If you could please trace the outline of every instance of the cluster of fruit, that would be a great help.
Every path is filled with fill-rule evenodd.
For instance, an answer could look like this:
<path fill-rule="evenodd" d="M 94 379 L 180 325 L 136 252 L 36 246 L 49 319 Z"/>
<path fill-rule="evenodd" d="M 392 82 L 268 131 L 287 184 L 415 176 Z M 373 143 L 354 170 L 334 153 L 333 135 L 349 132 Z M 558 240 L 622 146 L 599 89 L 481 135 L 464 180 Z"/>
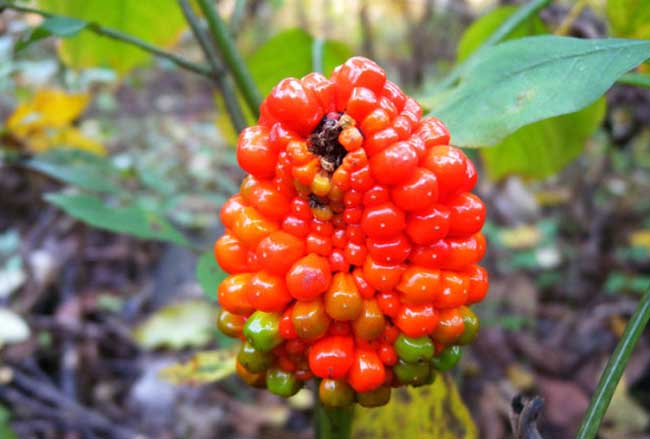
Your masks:
<path fill-rule="evenodd" d="M 319 73 L 282 80 L 262 103 L 258 125 L 246 128 L 239 137 L 237 155 L 240 166 L 248 173 L 238 193 L 225 203 L 220 214 L 226 232 L 215 244 L 215 257 L 223 269 L 230 274 L 218 287 L 218 299 L 222 309 L 217 322 L 221 332 L 244 341 L 237 359 L 237 372 L 247 382 L 286 397 L 295 393 L 309 378 L 320 377 L 319 397 L 328 406 L 343 406 L 355 402 L 368 407 L 387 403 L 392 386 L 425 384 L 433 380 L 435 370 L 448 370 L 460 359 L 460 345 L 472 342 L 478 330 L 479 320 L 467 306 L 482 300 L 488 288 L 488 273 L 477 264 L 485 253 L 485 240 L 480 231 L 485 218 L 485 205 L 471 192 L 478 177 L 474 166 L 462 151 L 449 145 L 450 135 L 443 123 L 434 117 L 423 117 L 420 105 L 401 91 L 375 62 L 356 56 L 334 70 L 329 80 Z"/>

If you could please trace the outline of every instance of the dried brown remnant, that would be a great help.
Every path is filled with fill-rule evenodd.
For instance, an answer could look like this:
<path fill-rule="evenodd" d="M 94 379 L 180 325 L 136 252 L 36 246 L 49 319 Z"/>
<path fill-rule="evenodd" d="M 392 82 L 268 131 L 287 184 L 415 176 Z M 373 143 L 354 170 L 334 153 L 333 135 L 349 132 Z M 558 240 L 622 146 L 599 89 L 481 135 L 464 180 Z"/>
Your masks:
<path fill-rule="evenodd" d="M 309 204 L 310 208 L 315 208 L 328 205 L 330 201 L 326 198 L 320 197 L 312 193 L 308 195 Z"/>
<path fill-rule="evenodd" d="M 347 152 L 343 146 L 338 141 L 339 134 L 342 130 L 349 122 L 349 118 L 339 113 L 328 113 L 322 120 L 310 136 L 308 140 L 309 151 L 321 157 L 321 167 L 326 171 L 331 173 L 340 165 Z"/>

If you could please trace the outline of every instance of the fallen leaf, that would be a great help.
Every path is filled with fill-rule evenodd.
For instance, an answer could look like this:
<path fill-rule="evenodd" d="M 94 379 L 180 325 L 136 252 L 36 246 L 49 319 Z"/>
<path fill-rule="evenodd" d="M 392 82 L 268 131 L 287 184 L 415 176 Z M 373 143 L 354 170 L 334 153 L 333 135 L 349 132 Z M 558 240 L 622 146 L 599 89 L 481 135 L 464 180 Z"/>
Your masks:
<path fill-rule="evenodd" d="M 650 248 L 650 230 L 646 229 L 642 229 L 631 233 L 629 237 L 629 242 L 632 246 L 637 247 L 641 247 Z"/>
<path fill-rule="evenodd" d="M 623 376 L 616 387 L 611 401 L 603 420 L 603 430 L 613 437 L 633 437 L 642 436 L 650 423 L 650 419 L 648 414 L 641 405 L 632 398 L 628 391 L 627 381 L 625 376 Z"/>
<path fill-rule="evenodd" d="M 385 406 L 377 408 L 355 408 L 354 418 L 352 428 L 352 436 L 356 439 L 402 438 L 473 439 L 477 437 L 477 431 L 470 414 L 459 394 L 453 379 L 449 375 L 437 374 L 432 385 L 417 387 L 405 387 L 394 389 L 390 402 Z"/>
<path fill-rule="evenodd" d="M 174 349 L 203 346 L 211 340 L 215 326 L 216 310 L 209 303 L 199 300 L 193 300 L 170 305 L 162 308 L 135 329 L 134 336 L 137 343 L 147 349 L 153 349 L 163 347 Z"/>
<path fill-rule="evenodd" d="M 90 98 L 88 94 L 82 93 L 67 93 L 61 90 L 51 89 L 40 89 L 30 100 L 19 105 L 6 122 L 6 130 L 33 152 L 43 152 L 49 149 L 59 147 L 65 147 L 83 150 L 103 156 L 107 152 L 102 144 L 86 136 L 72 124 L 86 108 Z"/>
<path fill-rule="evenodd" d="M 195 354 L 189 361 L 168 366 L 161 370 L 160 374 L 163 379 L 174 384 L 178 384 L 195 385 L 215 382 L 226 378 L 235 372 L 235 359 L 237 355 L 237 349 L 222 349 L 220 350 L 206 351 Z"/>
<path fill-rule="evenodd" d="M 521 225 L 510 228 L 501 230 L 500 239 L 504 246 L 514 249 L 534 248 L 540 241 L 542 236 L 537 226 L 533 225 Z"/>

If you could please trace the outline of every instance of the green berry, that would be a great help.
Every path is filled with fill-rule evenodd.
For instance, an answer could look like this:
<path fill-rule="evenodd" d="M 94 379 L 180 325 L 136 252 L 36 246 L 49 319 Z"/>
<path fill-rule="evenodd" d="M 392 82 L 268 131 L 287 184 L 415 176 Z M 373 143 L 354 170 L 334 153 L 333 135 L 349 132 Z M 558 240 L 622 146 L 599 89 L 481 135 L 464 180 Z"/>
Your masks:
<path fill-rule="evenodd" d="M 261 311 L 255 311 L 246 321 L 243 331 L 246 338 L 256 349 L 265 352 L 270 351 L 277 346 L 282 343 L 283 340 L 279 332 L 279 324 L 281 316 L 277 313 L 269 313 Z"/>
<path fill-rule="evenodd" d="M 273 364 L 273 355 L 269 352 L 264 352 L 257 349 L 251 344 L 245 341 L 242 345 L 238 354 L 237 359 L 246 370 L 252 373 L 260 373 L 265 371 Z"/>
<path fill-rule="evenodd" d="M 319 386 L 319 397 L 322 404 L 331 407 L 345 407 L 354 403 L 355 397 L 354 391 L 348 383 L 343 380 L 323 379 Z"/>
<path fill-rule="evenodd" d="M 448 346 L 441 352 L 431 360 L 431 363 L 434 368 L 442 372 L 447 371 L 451 369 L 457 364 L 460 359 L 462 355 L 462 351 L 460 347 L 456 345 Z"/>
<path fill-rule="evenodd" d="M 302 386 L 301 382 L 297 380 L 294 374 L 278 369 L 268 369 L 266 376 L 266 383 L 269 391 L 281 397 L 288 397 L 292 396 L 298 392 Z"/>
<path fill-rule="evenodd" d="M 241 316 L 231 313 L 226 310 L 220 310 L 217 320 L 217 326 L 220 331 L 227 336 L 235 338 L 239 337 L 242 333 L 245 318 Z"/>
<path fill-rule="evenodd" d="M 376 407 L 386 405 L 390 401 L 391 393 L 391 388 L 388 386 L 381 386 L 371 391 L 359 393 L 357 395 L 357 401 L 361 406 L 366 407 Z"/>
<path fill-rule="evenodd" d="M 394 344 L 397 355 L 406 362 L 413 363 L 425 361 L 429 361 L 433 357 L 434 347 L 432 340 L 426 336 L 415 338 L 410 337 L 400 334 Z"/>
<path fill-rule="evenodd" d="M 466 307 L 461 307 L 460 311 L 463 317 L 464 330 L 460 337 L 455 342 L 461 345 L 464 345 L 472 343 L 478 334 L 480 326 L 480 322 L 478 318 L 474 312 L 470 308 Z"/>
<path fill-rule="evenodd" d="M 425 384 L 430 377 L 430 362 L 425 362 L 411 363 L 400 359 L 393 367 L 393 371 L 400 383 L 405 384 L 418 385 Z"/>

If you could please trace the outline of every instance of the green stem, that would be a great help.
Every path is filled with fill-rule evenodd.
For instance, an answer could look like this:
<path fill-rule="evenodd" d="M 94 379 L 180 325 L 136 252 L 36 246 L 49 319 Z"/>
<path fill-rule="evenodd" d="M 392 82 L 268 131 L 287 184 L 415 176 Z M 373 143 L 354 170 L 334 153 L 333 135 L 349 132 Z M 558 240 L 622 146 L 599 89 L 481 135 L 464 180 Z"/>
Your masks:
<path fill-rule="evenodd" d="M 620 77 L 617 81 L 620 84 L 631 85 L 646 88 L 650 88 L 650 74 L 636 73 L 627 73 Z"/>
<path fill-rule="evenodd" d="M 324 39 L 320 37 L 314 37 L 312 45 L 312 70 L 315 72 L 323 73 L 324 69 L 323 62 Z"/>
<path fill-rule="evenodd" d="M 436 88 L 440 90 L 450 87 L 459 79 L 464 66 L 481 51 L 502 41 L 523 22 L 551 3 L 552 0 L 533 0 L 522 6 L 514 13 L 493 32 L 474 53 L 461 64 L 457 66 L 440 82 Z"/>
<path fill-rule="evenodd" d="M 556 35 L 563 36 L 568 35 L 574 23 L 580 15 L 584 9 L 588 6 L 590 0 L 578 0 L 571 9 L 567 15 L 558 27 L 554 33 Z"/>
<path fill-rule="evenodd" d="M 207 77 L 212 76 L 212 71 L 205 66 L 193 63 L 181 57 L 166 51 L 158 47 L 138 38 L 92 22 L 87 22 L 86 29 L 98 35 L 103 36 L 135 46 L 158 57 L 167 59 L 181 67 Z M 44 17 L 54 17 L 59 15 L 52 14 L 48 12 L 33 8 L 11 4 L 4 2 L 0 2 L 0 12 L 6 9 L 14 10 L 20 12 L 37 14 Z"/>
<path fill-rule="evenodd" d="M 259 114 L 259 109 L 262 99 L 255 83 L 252 78 L 231 37 L 228 28 L 217 12 L 214 6 L 210 0 L 197 0 L 198 3 L 206 18 L 212 36 L 225 62 L 232 74 L 239 89 L 242 93 L 247 104 L 253 114 L 257 117 Z"/>
<path fill-rule="evenodd" d="M 522 23 L 545 7 L 550 4 L 552 0 L 533 0 L 522 6 L 514 13 L 493 33 L 490 36 L 479 48 L 479 50 L 492 46 L 502 41 Z"/>
<path fill-rule="evenodd" d="M 235 92 L 231 83 L 226 75 L 226 72 L 210 40 L 201 27 L 198 17 L 194 13 L 188 0 L 178 0 L 179 5 L 192 31 L 202 50 L 212 69 L 213 75 L 213 80 L 223 96 L 225 106 L 233 125 L 237 132 L 241 132 L 247 125 L 246 120 L 241 108 Z"/>
<path fill-rule="evenodd" d="M 350 439 L 353 415 L 353 408 L 329 408 L 324 406 L 317 400 L 315 412 L 315 439 Z"/>
<path fill-rule="evenodd" d="M 621 338 L 602 375 L 583 420 L 577 435 L 577 439 L 592 439 L 596 437 L 603 417 L 606 412 L 614 392 L 627 364 L 631 354 L 650 317 L 650 289 L 644 295 L 636 310 L 630 319 Z"/>
<path fill-rule="evenodd" d="M 245 17 L 246 9 L 246 0 L 236 0 L 235 3 L 233 12 L 230 19 L 229 25 L 228 25 L 230 33 L 233 37 L 237 35 L 241 29 L 242 22 Z"/>

